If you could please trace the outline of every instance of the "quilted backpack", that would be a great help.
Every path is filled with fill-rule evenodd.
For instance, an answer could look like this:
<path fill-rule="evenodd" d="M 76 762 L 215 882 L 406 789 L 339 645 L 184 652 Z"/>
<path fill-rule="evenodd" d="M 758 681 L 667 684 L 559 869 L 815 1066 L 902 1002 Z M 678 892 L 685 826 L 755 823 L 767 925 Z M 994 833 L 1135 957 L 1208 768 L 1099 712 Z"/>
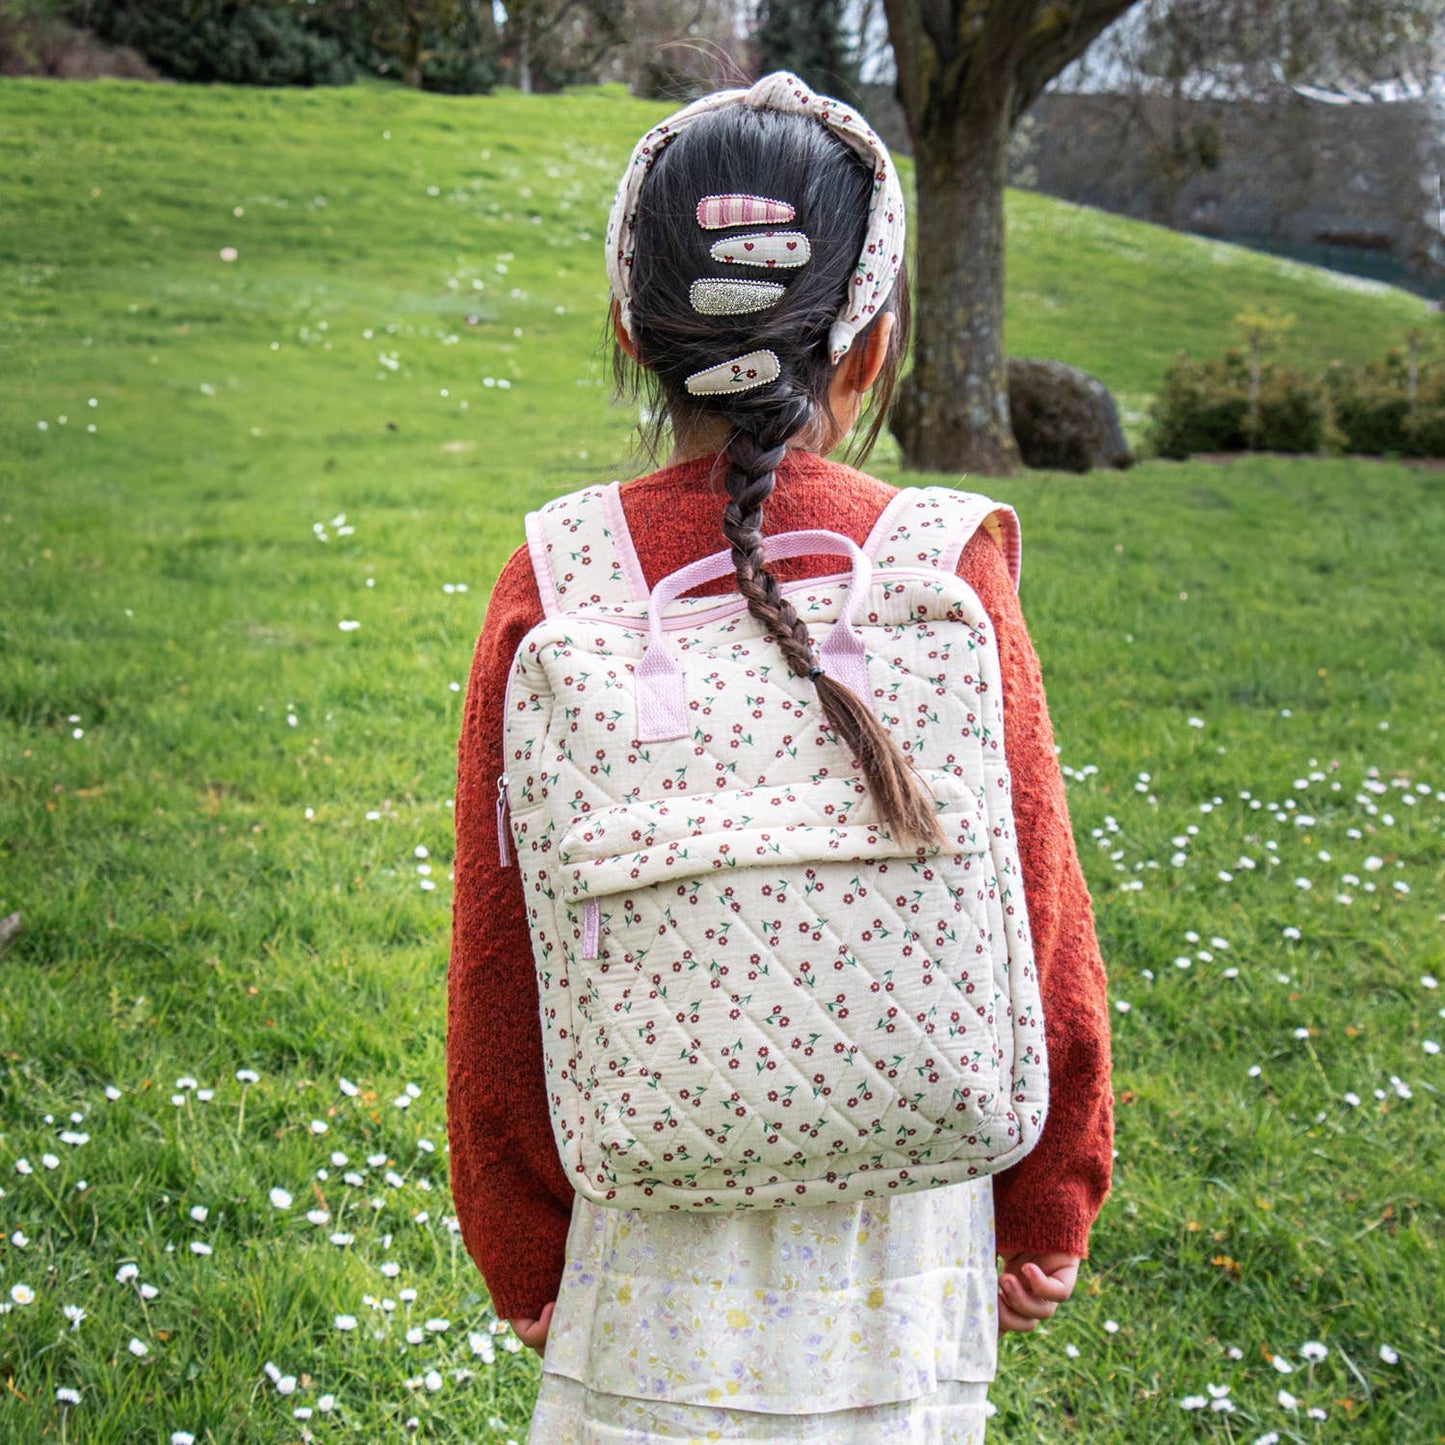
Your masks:
<path fill-rule="evenodd" d="M 546 616 L 521 642 L 505 696 L 505 775 L 499 780 L 498 825 L 504 866 L 514 856 L 523 873 L 538 981 L 551 1123 L 566 1171 L 578 1191 L 601 1205 L 647 1209 L 771 1207 L 880 1196 L 970 1179 L 1016 1163 L 1040 1136 L 1048 1100 L 1044 1029 L 1013 823 L 997 648 L 990 619 L 955 567 L 967 538 L 985 525 L 1004 543 L 1016 584 L 1020 549 L 1015 514 L 983 497 L 937 488 L 899 491 L 863 546 L 830 531 L 784 533 L 766 539 L 768 560 L 823 552 L 841 559 L 835 573 L 782 587 L 814 636 L 821 666 L 868 701 L 899 741 L 934 799 L 948 846 L 922 851 L 894 843 L 845 749 L 824 726 L 812 684 L 796 676 L 740 595 L 685 597 L 686 591 L 734 572 L 727 550 L 680 569 L 647 593 L 615 483 L 562 497 L 527 518 L 527 540 Z"/>

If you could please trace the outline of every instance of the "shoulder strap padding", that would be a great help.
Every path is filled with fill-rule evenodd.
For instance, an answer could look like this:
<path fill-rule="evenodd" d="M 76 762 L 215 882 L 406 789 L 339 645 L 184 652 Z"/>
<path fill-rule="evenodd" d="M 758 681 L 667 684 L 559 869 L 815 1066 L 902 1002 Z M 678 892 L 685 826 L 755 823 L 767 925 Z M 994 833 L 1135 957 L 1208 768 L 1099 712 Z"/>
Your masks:
<path fill-rule="evenodd" d="M 864 549 L 878 568 L 931 566 L 955 575 L 965 545 L 980 527 L 986 529 L 1002 548 L 1016 590 L 1021 576 L 1021 535 L 1015 509 L 980 494 L 939 486 L 924 488 L 902 488 L 894 495 L 873 527 Z"/>
<path fill-rule="evenodd" d="M 617 481 L 609 484 L 590 487 L 555 499 L 526 517 L 526 532 L 533 569 L 544 610 L 548 617 L 590 605 L 616 605 L 647 598 L 648 591 L 622 507 Z"/>

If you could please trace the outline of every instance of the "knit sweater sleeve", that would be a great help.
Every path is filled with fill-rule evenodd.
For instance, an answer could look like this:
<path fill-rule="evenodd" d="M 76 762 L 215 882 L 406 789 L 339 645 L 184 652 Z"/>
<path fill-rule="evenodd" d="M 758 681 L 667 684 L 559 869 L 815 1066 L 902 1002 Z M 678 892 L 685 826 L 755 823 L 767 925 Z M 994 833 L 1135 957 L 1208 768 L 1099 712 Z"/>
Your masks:
<path fill-rule="evenodd" d="M 546 1304 L 555 1300 L 562 1275 L 573 1194 L 560 1164 L 548 1117 L 536 977 L 519 871 L 500 864 L 495 805 L 503 763 L 502 725 L 505 688 L 518 643 L 543 614 L 525 548 L 507 563 L 493 592 L 471 670 L 459 747 L 455 813 L 456 841 L 452 944 L 448 978 L 447 1099 L 452 1192 L 464 1243 L 486 1281 L 500 1318 L 537 1318 Z"/>
<path fill-rule="evenodd" d="M 993 622 L 1000 649 L 1005 719 L 1005 744 L 1028 911 L 1044 1011 L 1050 1075 L 1050 1106 L 1043 1134 L 1029 1156 L 994 1179 L 997 1245 L 1000 1251 L 1055 1251 L 1085 1256 L 1090 1228 L 1110 1188 L 1113 1131 L 1110 1036 L 1105 977 L 1088 893 L 1076 849 L 1039 665 L 1002 552 L 987 534 L 980 531 L 965 548 L 958 572 L 972 585 Z"/>

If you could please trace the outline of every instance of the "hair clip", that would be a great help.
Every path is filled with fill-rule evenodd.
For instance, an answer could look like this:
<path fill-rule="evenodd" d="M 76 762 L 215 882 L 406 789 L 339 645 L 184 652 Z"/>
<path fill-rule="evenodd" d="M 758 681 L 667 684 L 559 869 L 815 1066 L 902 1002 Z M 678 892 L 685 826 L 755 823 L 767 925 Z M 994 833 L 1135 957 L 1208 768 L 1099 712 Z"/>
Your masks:
<path fill-rule="evenodd" d="M 749 390 L 775 381 L 780 374 L 780 364 L 776 353 L 768 349 L 754 351 L 695 373 L 685 379 L 686 390 L 692 395 L 712 395 Z"/>
<path fill-rule="evenodd" d="M 704 230 L 715 230 L 740 225 L 785 223 L 794 219 L 795 213 L 794 207 L 786 202 L 750 195 L 718 195 L 703 197 L 697 204 L 697 223 Z"/>
<path fill-rule="evenodd" d="M 775 305 L 783 296 L 786 288 L 782 284 L 747 280 L 733 280 L 717 278 L 705 278 L 693 281 L 689 293 L 690 303 L 696 312 L 706 315 L 738 315 L 765 310 Z"/>
<path fill-rule="evenodd" d="M 710 251 L 711 258 L 718 262 L 767 268 L 794 268 L 803 266 L 811 260 L 811 249 L 808 237 L 803 232 L 769 231 L 763 233 L 725 238 L 714 243 Z"/>
<path fill-rule="evenodd" d="M 608 222 L 605 250 L 610 286 L 618 307 L 618 325 L 631 336 L 632 265 L 636 247 L 636 225 L 648 174 L 664 148 L 692 125 L 720 110 L 744 106 L 755 110 L 807 116 L 817 121 L 871 165 L 874 189 L 855 274 L 828 334 L 829 352 L 835 364 L 849 349 L 853 340 L 885 304 L 897 281 L 904 255 L 905 207 L 897 172 L 884 144 L 859 113 L 829 97 L 818 95 L 790 73 L 777 72 L 759 79 L 751 88 L 721 91 L 692 102 L 647 132 L 638 143 L 616 192 Z M 738 226 L 779 226 L 795 220 L 795 208 L 786 202 L 748 194 L 705 195 L 697 205 L 697 222 L 706 231 Z M 756 241 L 756 236 L 725 237 L 731 264 L 746 264 L 751 252 L 738 250 L 737 242 Z"/>

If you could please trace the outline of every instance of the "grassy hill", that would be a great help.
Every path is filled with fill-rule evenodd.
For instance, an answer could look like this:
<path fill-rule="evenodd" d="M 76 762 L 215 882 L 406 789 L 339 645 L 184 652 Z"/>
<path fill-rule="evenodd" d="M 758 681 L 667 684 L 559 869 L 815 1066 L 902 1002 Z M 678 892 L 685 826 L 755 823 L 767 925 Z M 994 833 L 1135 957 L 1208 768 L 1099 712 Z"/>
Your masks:
<path fill-rule="evenodd" d="M 0 101 L 0 916 L 21 910 L 26 930 L 0 957 L 1 1440 L 117 1441 L 391 1438 L 500 1442 L 523 1438 L 537 1362 L 508 1350 L 449 1219 L 442 1077 L 453 757 L 467 666 L 491 578 L 520 537 L 521 512 L 563 489 L 626 472 L 631 416 L 607 402 L 601 233 L 617 170 L 656 108 L 610 93 L 452 100 L 369 86 L 320 94 L 4 81 Z M 1119 1172 L 1079 1294 L 1045 1333 L 1007 1342 L 996 1398 L 1001 1439 L 1422 1442 L 1445 1434 L 1440 1140 L 1445 784 L 1440 774 L 1445 508 L 1436 474 L 1383 463 L 1253 460 L 994 483 L 1023 516 L 1026 590 L 1115 996 Z M 1176 349 L 1219 349 L 1244 305 L 1270 302 L 1300 317 L 1287 345 L 1303 360 L 1376 356 L 1425 313 L 1418 299 L 1024 194 L 1010 197 L 1010 350 L 1058 356 L 1100 374 L 1136 415 Z M 886 448 L 874 469 L 902 481 Z"/>
<path fill-rule="evenodd" d="M 595 355 L 606 297 L 599 242 L 616 177 L 639 131 L 664 111 L 607 90 L 557 97 L 434 98 L 376 86 L 307 94 L 103 83 L 79 88 L 13 81 L 0 88 L 0 157 L 12 203 L 0 219 L 0 256 L 17 268 L 5 314 L 12 404 L 42 417 L 61 410 L 71 375 L 157 393 L 176 386 L 167 423 L 209 431 L 219 412 L 277 388 L 293 403 L 268 419 L 270 440 L 297 441 L 290 423 L 315 420 L 315 391 L 330 393 L 324 415 L 342 432 L 377 404 L 407 408 L 411 433 L 456 418 L 460 398 L 437 395 L 465 366 L 518 382 L 506 419 L 527 442 L 540 419 L 530 402 L 554 385 L 598 383 Z M 1010 195 L 1008 327 L 1012 354 L 1055 356 L 1101 375 L 1135 420 L 1176 350 L 1215 351 L 1236 340 L 1230 318 L 1244 307 L 1272 304 L 1299 317 L 1281 355 L 1313 364 L 1335 356 L 1356 362 L 1381 353 L 1427 313 L 1419 297 L 1031 195 Z M 621 448 L 624 423 L 584 388 L 573 426 L 596 466 Z M 75 374 L 51 361 L 42 379 L 26 339 L 69 323 L 92 341 Z M 190 384 L 204 372 L 220 395 L 211 399 Z M 395 372 L 377 365 L 383 350 L 402 363 Z M 224 246 L 239 252 L 231 265 L 217 259 Z"/>

